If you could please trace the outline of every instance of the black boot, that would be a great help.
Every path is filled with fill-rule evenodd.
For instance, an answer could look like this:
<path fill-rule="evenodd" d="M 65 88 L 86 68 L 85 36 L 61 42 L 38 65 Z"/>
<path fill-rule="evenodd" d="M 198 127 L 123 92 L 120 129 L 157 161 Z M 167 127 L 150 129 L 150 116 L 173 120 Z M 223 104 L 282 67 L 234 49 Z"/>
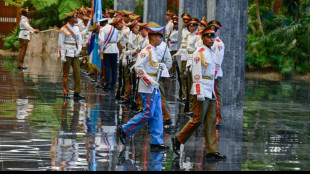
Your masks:
<path fill-rule="evenodd" d="M 208 153 L 206 156 L 207 160 L 226 160 L 226 156 L 224 155 L 222 155 L 218 152 L 214 153 Z"/>
<path fill-rule="evenodd" d="M 74 93 L 74 100 L 85 100 L 85 97 L 79 93 Z"/>
<path fill-rule="evenodd" d="M 22 70 L 24 70 L 28 68 L 26 67 L 20 66 L 22 67 L 17 67 L 17 69 Z"/>
<path fill-rule="evenodd" d="M 150 147 L 150 151 L 152 152 L 163 153 L 169 150 L 170 149 L 169 146 L 166 146 L 162 144 L 160 145 L 151 144 Z"/>
<path fill-rule="evenodd" d="M 69 94 L 64 94 L 64 98 L 65 100 L 70 99 L 70 98 Z"/>
<path fill-rule="evenodd" d="M 163 123 L 164 127 L 166 125 L 171 125 L 172 123 L 171 119 L 167 120 L 166 119 Z"/>
<path fill-rule="evenodd" d="M 119 128 L 119 135 L 121 143 L 124 145 L 126 144 L 126 137 L 127 135 L 126 134 L 123 130 L 121 126 Z"/>
<path fill-rule="evenodd" d="M 180 147 L 181 143 L 178 141 L 177 137 L 174 137 L 170 140 L 172 140 L 172 144 L 173 150 L 177 155 L 180 155 Z"/>

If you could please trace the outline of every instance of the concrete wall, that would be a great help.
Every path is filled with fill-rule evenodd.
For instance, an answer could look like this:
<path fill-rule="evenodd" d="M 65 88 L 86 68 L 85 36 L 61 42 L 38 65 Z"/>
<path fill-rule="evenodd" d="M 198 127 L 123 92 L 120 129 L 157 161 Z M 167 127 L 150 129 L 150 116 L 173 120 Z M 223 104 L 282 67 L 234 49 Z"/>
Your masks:
<path fill-rule="evenodd" d="M 39 34 L 32 34 L 31 37 L 26 54 L 26 56 L 33 55 L 46 54 L 50 55 L 57 56 L 58 48 L 58 32 L 54 30 L 51 31 L 38 33 Z"/>
<path fill-rule="evenodd" d="M 114 10 L 120 11 L 121 10 L 125 9 L 125 10 L 134 12 L 135 10 L 135 0 L 114 0 Z"/>
<path fill-rule="evenodd" d="M 225 116 L 225 120 L 229 121 L 232 119 L 240 119 L 242 124 L 243 110 L 244 97 L 245 83 L 245 72 L 246 50 L 247 24 L 248 4 L 248 0 L 233 0 L 227 1 L 217 0 L 216 9 L 216 20 L 220 21 L 223 26 L 221 30 L 221 38 L 225 45 L 225 55 L 224 60 L 222 65 L 224 74 L 223 79 L 223 103 L 224 105 L 223 112 Z"/>
<path fill-rule="evenodd" d="M 144 0 L 144 18 L 143 20 L 144 22 L 148 22 L 152 21 L 157 23 L 162 26 L 165 26 L 166 24 L 166 18 L 167 4 L 167 0 Z"/>
<path fill-rule="evenodd" d="M 207 0 L 184 0 L 184 12 L 186 12 L 190 14 L 192 18 L 193 17 L 194 17 L 200 20 L 203 16 L 206 16 L 206 8 Z"/>

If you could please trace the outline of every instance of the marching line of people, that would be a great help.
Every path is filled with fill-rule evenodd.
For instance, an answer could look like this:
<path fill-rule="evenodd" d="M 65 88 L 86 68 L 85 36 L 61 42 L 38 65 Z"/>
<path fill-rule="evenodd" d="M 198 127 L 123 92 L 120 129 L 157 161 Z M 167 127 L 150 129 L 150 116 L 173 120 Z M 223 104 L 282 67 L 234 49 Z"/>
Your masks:
<path fill-rule="evenodd" d="M 90 77 L 92 82 L 96 87 L 114 93 L 118 104 L 131 105 L 131 109 L 135 115 L 126 123 L 118 127 L 120 140 L 125 145 L 126 139 L 146 123 L 148 123 L 151 137 L 150 146 L 152 152 L 165 152 L 170 148 L 164 144 L 163 137 L 164 126 L 172 126 L 171 113 L 164 89 L 165 78 L 176 77 L 180 87 L 178 101 L 185 104 L 184 113 L 192 117 L 181 131 L 172 140 L 174 153 L 179 154 L 180 145 L 185 143 L 202 122 L 205 128 L 206 151 L 208 159 L 226 159 L 226 156 L 219 153 L 216 129 L 221 127 L 222 89 L 221 79 L 223 75 L 222 66 L 224 55 L 224 45 L 219 36 L 222 25 L 216 20 L 208 22 L 204 16 L 200 20 L 192 17 L 187 13 L 182 14 L 183 25 L 181 43 L 178 43 L 178 16 L 170 11 L 166 12 L 166 26 L 161 26 L 152 21 L 141 23 L 142 17 L 126 10 L 118 11 L 107 9 L 98 25 L 92 26 L 90 21 L 91 8 L 83 7 L 66 15 L 67 24 L 60 29 L 58 42 L 59 56 L 63 64 L 63 91 L 65 100 L 70 99 L 68 84 L 68 79 L 71 65 L 73 69 L 74 87 L 74 100 L 82 100 L 86 98 L 81 94 L 80 83 L 80 74 Z M 20 52 L 20 58 L 17 68 L 22 70 L 27 68 L 22 66 L 30 35 L 29 33 L 39 33 L 39 31 L 32 28 L 27 19 L 28 9 L 23 9 L 19 37 L 23 45 Z M 102 64 L 101 69 L 93 66 L 88 51 L 91 35 L 97 35 L 99 48 L 95 48 L 100 54 Z"/>

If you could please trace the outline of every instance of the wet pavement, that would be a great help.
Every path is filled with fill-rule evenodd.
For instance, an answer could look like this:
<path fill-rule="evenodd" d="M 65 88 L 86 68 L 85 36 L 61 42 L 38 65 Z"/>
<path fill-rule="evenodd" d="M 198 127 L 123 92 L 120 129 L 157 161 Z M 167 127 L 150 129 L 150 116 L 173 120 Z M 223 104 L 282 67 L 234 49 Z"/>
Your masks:
<path fill-rule="evenodd" d="M 86 96 L 86 100 L 77 102 L 70 100 L 66 102 L 63 98 L 60 60 L 52 57 L 26 57 L 24 64 L 28 66 L 27 70 L 19 72 L 16 68 L 16 56 L 5 57 L 0 55 L 0 171 L 7 171 L 116 171 L 247 171 L 260 170 L 264 171 L 283 170 L 310 170 L 310 157 L 309 153 L 310 145 L 310 89 L 309 84 L 298 82 L 271 82 L 251 80 L 246 80 L 246 85 L 243 120 L 225 120 L 222 129 L 218 131 L 220 152 L 228 156 L 226 161 L 215 162 L 205 161 L 205 145 L 202 125 L 182 148 L 183 152 L 178 158 L 171 149 L 164 154 L 156 153 L 151 153 L 149 147 L 150 137 L 146 124 L 130 138 L 130 142 L 124 147 L 117 136 L 117 125 L 125 123 L 134 115 L 128 106 L 118 105 L 113 92 L 96 89 L 87 77 L 81 76 L 82 95 Z M 171 138 L 181 129 L 188 119 L 181 111 L 184 106 L 176 101 L 175 94 L 176 81 L 167 78 L 165 88 L 172 114 L 174 130 L 165 132 L 164 136 L 165 144 L 171 146 Z M 73 78 L 69 78 L 70 90 L 73 86 Z"/>

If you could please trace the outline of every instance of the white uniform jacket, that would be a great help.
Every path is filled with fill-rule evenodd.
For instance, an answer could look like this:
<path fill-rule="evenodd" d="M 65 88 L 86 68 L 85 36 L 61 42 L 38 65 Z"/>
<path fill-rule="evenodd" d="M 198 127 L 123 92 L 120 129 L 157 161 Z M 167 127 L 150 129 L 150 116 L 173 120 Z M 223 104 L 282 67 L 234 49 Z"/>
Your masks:
<path fill-rule="evenodd" d="M 151 45 L 148 45 L 147 47 L 142 50 L 138 56 L 137 61 L 135 66 L 135 70 L 138 75 L 140 79 L 139 85 L 138 92 L 143 93 L 152 93 L 154 89 L 152 85 L 155 81 L 156 83 L 156 78 L 159 66 L 160 61 L 161 61 L 156 52 L 156 48 Z M 167 69 L 163 70 L 167 72 Z M 162 77 L 164 77 L 163 74 Z"/>
<path fill-rule="evenodd" d="M 163 59 L 163 62 L 161 63 L 165 63 L 168 70 L 172 67 L 172 59 L 171 55 L 169 51 L 168 45 L 164 42 L 162 41 L 160 45 L 156 47 L 156 51 L 158 58 L 160 61 L 160 63 Z"/>
<path fill-rule="evenodd" d="M 136 61 L 137 59 L 138 54 L 135 54 L 135 53 L 138 49 L 138 40 L 140 36 L 135 34 L 131 31 L 128 37 L 127 44 L 127 50 L 125 51 L 124 52 L 127 57 L 128 55 L 129 60 L 132 61 Z M 127 66 L 127 60 L 126 62 L 123 62 L 123 64 L 125 63 Z"/>
<path fill-rule="evenodd" d="M 194 52 L 193 57 L 192 72 L 193 84 L 191 90 L 191 94 L 193 95 L 208 97 L 206 98 L 212 99 L 212 95 L 213 93 L 215 97 L 214 89 L 214 85 L 215 65 L 215 61 L 216 57 L 215 54 L 212 49 L 207 47 L 208 46 L 203 45 L 203 46 L 199 48 Z"/>
<path fill-rule="evenodd" d="M 170 36 L 169 47 L 170 51 L 177 51 L 178 49 L 178 30 L 173 30 Z"/>
<path fill-rule="evenodd" d="M 27 17 L 23 16 L 21 16 L 20 25 L 19 23 L 20 28 L 19 37 L 21 39 L 25 39 L 30 40 L 30 33 L 34 33 L 35 32 L 35 28 L 34 30 L 30 25 Z"/>
<path fill-rule="evenodd" d="M 84 21 L 82 19 L 78 18 L 78 24 L 80 32 L 81 32 L 87 27 L 84 25 Z"/>
<path fill-rule="evenodd" d="M 60 29 L 58 42 L 59 54 L 59 58 L 60 56 L 63 60 L 65 57 L 65 56 L 72 57 L 77 57 L 80 53 L 82 49 L 82 40 L 81 33 L 80 33 L 78 25 L 71 26 L 68 22 L 66 25 L 65 25 Z M 67 28 L 70 28 L 75 35 L 77 40 L 77 46 L 79 47 L 76 47 L 76 42 L 74 38 L 71 35 Z"/>
<path fill-rule="evenodd" d="M 99 37 L 100 41 L 99 42 L 101 50 L 105 54 L 119 54 L 119 50 L 117 46 L 118 37 L 118 30 L 111 25 L 108 24 L 106 25 L 100 29 L 99 33 Z M 104 45 L 105 47 L 103 51 L 103 49 Z"/>
<path fill-rule="evenodd" d="M 124 52 L 126 49 L 127 44 L 126 44 L 128 40 L 130 32 L 130 29 L 127 27 L 125 25 L 119 33 L 119 41 L 122 48 L 123 53 L 120 56 L 119 61 L 121 62 L 123 60 L 124 56 L 126 59 L 126 55 L 125 57 L 124 55 Z"/>
<path fill-rule="evenodd" d="M 198 32 L 196 31 L 197 32 L 190 33 L 187 41 L 187 48 L 186 48 L 188 53 L 187 62 L 186 68 L 187 67 L 191 67 L 193 59 L 193 54 L 195 50 L 196 52 L 197 47 L 196 49 L 196 44 L 198 40 L 198 39 L 200 36 Z"/>
<path fill-rule="evenodd" d="M 203 42 L 201 38 L 201 34 L 198 38 L 198 39 L 195 45 L 196 49 L 202 46 L 203 46 Z"/>
<path fill-rule="evenodd" d="M 218 70 L 217 69 L 217 74 L 216 78 L 218 77 L 222 77 L 223 75 L 222 66 L 222 62 L 224 58 L 224 51 L 225 47 L 223 42 L 221 41 L 219 37 L 217 37 L 215 41 L 213 47 L 212 45 L 212 50 L 215 52 L 216 56 L 216 64 L 218 64 L 220 66 Z"/>
<path fill-rule="evenodd" d="M 189 36 L 190 33 L 187 28 L 183 28 L 182 33 L 181 42 L 182 40 L 181 44 L 181 47 L 180 48 L 176 54 L 177 55 L 181 55 L 181 61 L 187 61 L 187 55 L 188 53 L 186 47 L 187 49 L 187 40 Z"/>

